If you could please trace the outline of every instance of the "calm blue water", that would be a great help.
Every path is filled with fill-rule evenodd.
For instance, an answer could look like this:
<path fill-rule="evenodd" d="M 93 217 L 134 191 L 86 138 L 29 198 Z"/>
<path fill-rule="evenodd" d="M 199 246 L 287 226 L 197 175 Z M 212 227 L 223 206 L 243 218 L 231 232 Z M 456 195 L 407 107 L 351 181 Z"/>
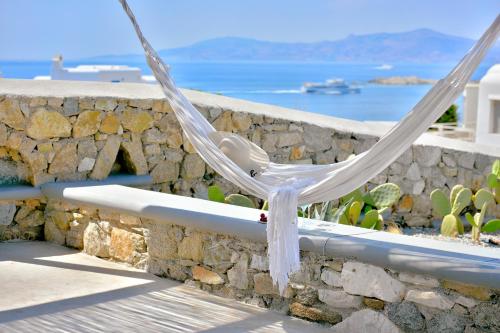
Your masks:
<path fill-rule="evenodd" d="M 435 64 L 431 65 L 397 64 L 390 70 L 378 70 L 376 64 L 305 63 L 264 63 L 260 62 L 236 63 L 172 63 L 171 67 L 173 75 L 178 85 L 182 87 L 217 93 L 228 96 L 340 117 L 361 120 L 400 120 L 430 88 L 430 85 L 401 86 L 388 86 L 368 84 L 367 82 L 375 77 L 415 75 L 424 78 L 440 79 L 452 68 L 454 64 Z M 348 81 L 361 84 L 361 94 L 333 95 L 304 94 L 300 92 L 301 85 L 308 81 L 323 81 L 330 78 L 343 78 Z M 30 79 L 37 75 L 49 75 L 51 62 L 0 62 L 0 70 L 5 78 L 23 78 Z M 124 62 L 114 61 L 114 64 L 123 64 L 140 67 L 144 74 L 150 74 L 149 68 L 143 63 Z M 478 69 L 473 78 L 478 79 L 484 75 L 489 66 L 485 64 Z M 66 61 L 65 66 L 70 67 L 86 63 Z M 461 110 L 461 99 L 456 102 Z"/>

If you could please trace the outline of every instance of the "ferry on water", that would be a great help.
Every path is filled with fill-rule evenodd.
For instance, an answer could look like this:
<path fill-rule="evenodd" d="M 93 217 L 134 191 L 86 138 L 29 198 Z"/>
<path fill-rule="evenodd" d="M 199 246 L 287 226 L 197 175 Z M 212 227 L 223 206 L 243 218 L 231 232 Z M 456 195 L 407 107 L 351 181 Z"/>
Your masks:
<path fill-rule="evenodd" d="M 56 55 L 52 60 L 51 76 L 37 76 L 33 78 L 36 80 L 68 80 L 113 82 L 117 83 L 122 82 L 150 83 L 157 83 L 156 79 L 152 76 L 142 75 L 140 67 L 131 67 L 124 65 L 82 65 L 72 68 L 67 68 L 63 67 L 63 57 L 60 55 Z"/>
<path fill-rule="evenodd" d="M 333 94 L 342 95 L 340 94 L 360 93 L 360 86 L 351 85 L 347 84 L 344 79 L 340 79 L 329 79 L 322 83 L 308 82 L 304 83 L 301 89 L 302 92 L 307 93 Z"/>

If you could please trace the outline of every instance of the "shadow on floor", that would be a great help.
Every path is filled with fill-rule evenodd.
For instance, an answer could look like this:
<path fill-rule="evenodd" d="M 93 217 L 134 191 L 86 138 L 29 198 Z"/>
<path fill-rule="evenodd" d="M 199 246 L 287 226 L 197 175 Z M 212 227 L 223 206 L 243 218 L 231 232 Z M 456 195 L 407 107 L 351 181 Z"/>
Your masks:
<path fill-rule="evenodd" d="M 258 308 L 208 294 L 199 290 L 190 288 L 171 280 L 159 278 L 148 273 L 79 253 L 75 251 L 41 242 L 0 243 L 0 282 L 6 292 L 0 302 L 0 331 L 11 332 L 200 332 L 208 333 L 223 332 L 328 332 L 327 328 L 267 310 Z"/>

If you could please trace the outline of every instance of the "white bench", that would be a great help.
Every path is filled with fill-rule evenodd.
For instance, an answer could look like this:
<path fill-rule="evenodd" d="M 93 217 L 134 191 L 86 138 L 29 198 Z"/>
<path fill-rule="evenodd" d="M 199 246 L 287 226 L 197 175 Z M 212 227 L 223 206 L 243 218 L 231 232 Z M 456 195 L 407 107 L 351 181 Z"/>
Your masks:
<path fill-rule="evenodd" d="M 383 267 L 403 271 L 429 275 L 436 277 L 495 288 L 500 288 L 500 250 L 493 248 L 485 248 L 449 242 L 406 236 L 313 220 L 301 219 L 300 228 L 300 249 L 336 257 L 346 257 Z M 265 225 L 258 223 L 260 210 L 245 208 L 198 199 L 144 190 L 117 185 L 104 185 L 84 186 L 80 183 L 76 185 L 69 183 L 49 183 L 41 187 L 42 193 L 49 198 L 63 200 L 76 204 L 88 205 L 155 220 L 161 223 L 175 224 L 215 233 L 225 234 L 241 238 L 264 242 L 266 239 Z"/>

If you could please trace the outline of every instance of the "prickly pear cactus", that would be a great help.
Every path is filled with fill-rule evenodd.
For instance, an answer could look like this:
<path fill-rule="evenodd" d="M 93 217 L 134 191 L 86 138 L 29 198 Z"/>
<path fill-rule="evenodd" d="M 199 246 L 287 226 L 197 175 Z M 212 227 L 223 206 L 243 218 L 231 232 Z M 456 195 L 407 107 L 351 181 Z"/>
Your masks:
<path fill-rule="evenodd" d="M 485 189 L 479 189 L 473 197 L 474 206 L 478 209 L 480 210 L 482 209 L 484 204 L 488 205 L 486 206 L 492 205 L 495 203 L 495 199 L 493 194 L 489 191 Z"/>
<path fill-rule="evenodd" d="M 500 179 L 500 160 L 497 160 L 493 163 L 492 168 L 492 173 L 496 175 L 498 179 L 499 177 Z"/>
<path fill-rule="evenodd" d="M 443 217 L 451 213 L 451 207 L 450 202 L 444 192 L 439 189 L 434 189 L 436 190 L 432 191 L 430 197 L 433 209 L 435 214 L 439 217 Z"/>
<path fill-rule="evenodd" d="M 352 202 L 357 201 L 362 202 L 363 200 L 363 195 L 360 189 L 356 189 L 350 193 L 342 197 L 341 196 L 340 202 L 341 204 L 345 204 L 349 202 L 350 201 Z"/>
<path fill-rule="evenodd" d="M 459 217 L 459 214 L 470 204 L 472 197 L 472 193 L 469 188 L 465 188 L 461 185 L 456 185 L 451 190 L 449 200 L 444 192 L 438 189 L 433 190 L 430 196 L 434 213 L 438 216 L 444 216 L 441 225 L 441 234 L 450 237 L 455 237 L 459 234 L 464 234 L 464 227 L 462 222 Z"/>
<path fill-rule="evenodd" d="M 457 184 L 451 189 L 450 194 L 450 198 L 449 200 L 452 206 L 455 201 L 456 197 L 461 190 L 464 189 L 464 186 L 460 184 Z"/>
<path fill-rule="evenodd" d="M 371 229 L 381 230 L 382 226 L 382 223 L 381 223 L 379 214 L 377 210 L 370 210 L 370 211 L 366 213 L 362 221 L 361 222 L 360 226 L 364 228 Z"/>
<path fill-rule="evenodd" d="M 500 230 L 500 219 L 492 219 L 494 220 L 490 220 L 483 226 L 482 231 L 484 232 L 491 233 L 496 232 Z"/>
<path fill-rule="evenodd" d="M 491 189 L 494 195 L 496 202 L 500 204 L 500 160 L 496 160 L 493 165 L 491 174 L 488 175 L 487 180 L 488 187 Z"/>
<path fill-rule="evenodd" d="M 211 202 L 212 201 L 223 203 L 225 202 L 225 196 L 222 190 L 216 185 L 213 185 L 208 187 L 208 198 Z"/>
<path fill-rule="evenodd" d="M 350 206 L 348 213 L 348 218 L 351 225 L 356 225 L 360 215 L 362 207 L 362 204 L 358 201 L 354 201 Z"/>
<path fill-rule="evenodd" d="M 225 202 L 228 204 L 245 207 L 251 208 L 255 208 L 255 206 L 251 200 L 247 197 L 243 195 L 239 194 L 231 194 L 225 198 Z"/>
<path fill-rule="evenodd" d="M 478 221 L 478 215 L 481 213 L 476 213 L 473 217 L 470 213 L 466 213 L 465 217 L 470 224 L 472 228 L 471 233 L 471 237 L 473 241 L 478 242 L 480 238 L 480 225 L 478 228 L 478 222 L 482 224 L 482 221 Z"/>
<path fill-rule="evenodd" d="M 399 186 L 395 184 L 391 183 L 385 183 L 387 184 L 382 184 L 376 187 L 369 192 L 375 206 L 380 209 L 380 208 L 392 206 L 394 204 L 399 200 L 401 194 Z"/>
<path fill-rule="evenodd" d="M 441 234 L 445 236 L 452 237 L 456 237 L 459 233 L 459 229 L 458 224 L 460 223 L 461 224 L 456 216 L 451 214 L 447 214 L 443 219 L 441 226 Z"/>
<path fill-rule="evenodd" d="M 472 193 L 470 189 L 466 188 L 462 188 L 456 195 L 452 205 L 452 209 L 451 213 L 454 215 L 458 216 L 463 209 L 467 207 L 470 203 L 472 198 Z"/>

